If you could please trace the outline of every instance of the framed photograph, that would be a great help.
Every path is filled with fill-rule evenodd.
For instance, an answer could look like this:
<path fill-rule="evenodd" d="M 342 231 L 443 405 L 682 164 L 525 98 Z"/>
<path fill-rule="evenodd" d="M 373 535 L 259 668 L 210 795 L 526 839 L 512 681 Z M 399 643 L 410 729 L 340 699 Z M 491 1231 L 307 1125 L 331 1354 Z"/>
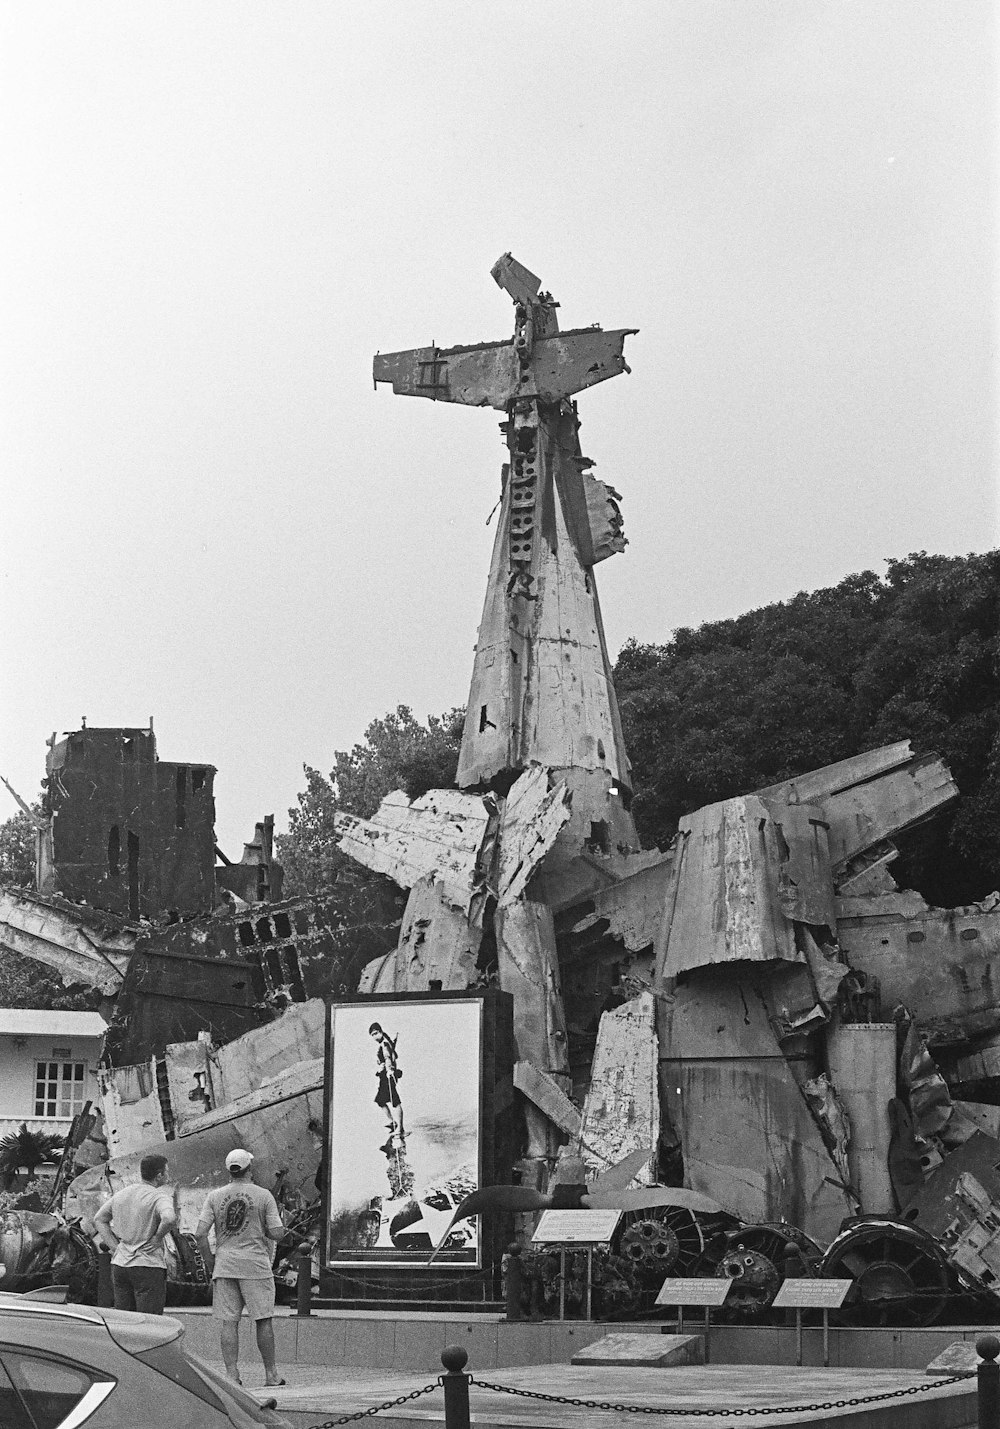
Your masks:
<path fill-rule="evenodd" d="M 418 1270 L 427 1264 L 459 1201 L 481 1184 L 484 1171 L 484 1140 L 491 1111 L 484 1090 L 484 1002 L 481 996 L 418 994 L 367 998 L 331 1004 L 328 1012 L 327 1079 L 326 1263 L 329 1269 L 353 1267 Z M 432 1265 L 431 1270 L 478 1270 L 484 1262 L 479 1218 L 460 1221 Z"/>

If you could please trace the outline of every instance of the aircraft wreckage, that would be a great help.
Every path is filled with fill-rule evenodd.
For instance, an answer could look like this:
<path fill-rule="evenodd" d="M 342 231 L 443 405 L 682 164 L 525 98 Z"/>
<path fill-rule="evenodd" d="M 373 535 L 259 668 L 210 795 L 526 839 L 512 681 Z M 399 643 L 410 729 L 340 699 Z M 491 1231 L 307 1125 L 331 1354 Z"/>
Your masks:
<path fill-rule="evenodd" d="M 559 331 L 554 300 L 509 253 L 492 270 L 516 308 L 513 340 L 377 355 L 373 377 L 398 393 L 499 410 L 506 449 L 499 517 L 454 789 L 387 797 L 373 819 L 337 816 L 342 851 L 408 892 L 403 918 L 375 880 L 363 939 L 334 900 L 283 900 L 267 822 L 237 864 L 215 864 L 210 768 L 160 763 L 150 730 L 79 730 L 50 749 L 37 892 L 0 892 L 0 943 L 101 989 L 115 1004 L 101 1075 L 103 1116 L 71 1137 L 65 1211 L 85 1230 L 107 1190 L 137 1177 L 140 1155 L 166 1148 L 180 1197 L 177 1282 L 201 1278 L 189 1233 L 228 1148 L 252 1144 L 262 1175 L 303 1227 L 316 1222 L 323 1108 L 324 1000 L 336 995 L 457 991 L 494 982 L 513 999 L 516 1098 L 524 1121 L 516 1181 L 491 1203 L 509 1209 L 586 1203 L 589 1185 L 640 1152 L 618 1250 L 646 1274 L 725 1274 L 738 1281 L 746 1314 L 766 1310 L 792 1250 L 802 1272 L 853 1278 L 851 1315 L 862 1323 L 929 1323 L 958 1289 L 1000 1296 L 1000 894 L 970 907 L 934 909 L 890 877 L 897 838 L 949 807 L 959 793 L 943 761 L 900 742 L 689 813 L 668 851 L 642 849 L 630 811 L 633 790 L 595 586 L 595 566 L 625 548 L 618 492 L 598 479 L 580 445 L 576 393 L 628 370 L 622 353 L 632 329 Z"/>

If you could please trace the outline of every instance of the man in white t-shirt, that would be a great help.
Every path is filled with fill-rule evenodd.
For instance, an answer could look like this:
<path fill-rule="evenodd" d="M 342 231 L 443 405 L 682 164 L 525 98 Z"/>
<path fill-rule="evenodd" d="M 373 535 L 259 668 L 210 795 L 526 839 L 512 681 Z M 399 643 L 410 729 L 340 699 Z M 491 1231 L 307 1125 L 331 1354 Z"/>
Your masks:
<path fill-rule="evenodd" d="M 238 1383 L 239 1322 L 244 1308 L 256 1325 L 256 1341 L 264 1364 L 267 1386 L 285 1384 L 276 1369 L 273 1324 L 275 1290 L 272 1266 L 274 1247 L 269 1243 L 281 1239 L 286 1232 L 273 1194 L 253 1182 L 251 1173 L 252 1153 L 241 1148 L 230 1151 L 225 1162 L 230 1178 L 229 1184 L 208 1192 L 196 1230 L 200 1248 L 213 1273 L 213 1312 L 221 1322 L 220 1333 L 222 1353 L 228 1377 Z M 215 1230 L 215 1253 L 210 1249 L 209 1232 Z"/>
<path fill-rule="evenodd" d="M 115 1308 L 150 1314 L 163 1314 L 167 1279 L 164 1238 L 177 1223 L 173 1194 L 165 1188 L 168 1170 L 167 1158 L 155 1153 L 142 1158 L 140 1165 L 141 1182 L 118 1189 L 101 1207 L 94 1218 L 101 1241 L 113 1251 L 111 1268 Z"/>

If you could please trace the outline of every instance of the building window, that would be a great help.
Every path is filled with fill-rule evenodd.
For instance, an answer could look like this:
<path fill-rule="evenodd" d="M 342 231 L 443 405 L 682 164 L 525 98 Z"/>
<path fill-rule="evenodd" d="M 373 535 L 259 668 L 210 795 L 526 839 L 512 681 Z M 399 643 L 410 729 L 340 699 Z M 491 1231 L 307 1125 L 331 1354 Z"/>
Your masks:
<path fill-rule="evenodd" d="M 54 1061 L 41 1061 L 36 1063 L 34 1118 L 53 1118 L 70 1119 L 82 1110 L 84 1102 L 85 1066 L 84 1062 Z"/>

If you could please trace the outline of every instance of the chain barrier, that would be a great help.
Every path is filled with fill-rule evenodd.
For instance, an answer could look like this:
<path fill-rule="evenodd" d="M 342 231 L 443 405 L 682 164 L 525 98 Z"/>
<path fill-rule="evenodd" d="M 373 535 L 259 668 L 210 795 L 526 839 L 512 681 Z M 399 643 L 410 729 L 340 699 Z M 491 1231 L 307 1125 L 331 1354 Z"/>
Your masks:
<path fill-rule="evenodd" d="M 336 1429 L 336 1427 L 361 1420 L 367 1417 L 373 1417 L 384 1411 L 404 1405 L 436 1390 L 442 1385 L 440 1377 L 431 1384 L 369 1408 L 324 1421 L 319 1424 L 309 1426 L 309 1429 Z"/>
<path fill-rule="evenodd" d="M 665 1417 L 744 1418 L 793 1413 L 809 1413 L 862 1406 L 920 1395 L 948 1386 L 975 1380 L 975 1372 L 967 1372 L 898 1389 L 869 1395 L 807 1404 L 706 1409 L 692 1407 L 654 1406 L 562 1396 L 494 1383 L 471 1375 L 465 1376 L 468 1386 L 510 1396 L 592 1410 Z M 335 1429 L 404 1405 L 443 1387 L 444 1377 L 440 1376 L 433 1383 L 373 1406 L 311 1425 L 309 1429 Z"/>
<path fill-rule="evenodd" d="M 371 1278 L 354 1277 L 337 1271 L 336 1276 L 338 1282 L 350 1287 L 366 1292 L 370 1291 L 374 1282 Z M 463 1286 L 477 1286 L 490 1284 L 493 1278 L 493 1271 L 488 1269 L 466 1275 L 462 1282 Z M 421 1289 L 437 1288 L 446 1286 L 453 1288 L 455 1284 L 454 1274 L 438 1277 L 420 1281 Z"/>
<path fill-rule="evenodd" d="M 591 1409 L 636 1414 L 681 1417 L 747 1417 L 822 1411 L 864 1405 L 917 1395 L 973 1378 L 968 1374 L 959 1374 L 950 1377 L 900 1389 L 867 1396 L 801 1405 L 706 1409 L 637 1405 L 558 1396 L 494 1383 L 469 1376 L 470 1385 L 508 1395 Z"/>

